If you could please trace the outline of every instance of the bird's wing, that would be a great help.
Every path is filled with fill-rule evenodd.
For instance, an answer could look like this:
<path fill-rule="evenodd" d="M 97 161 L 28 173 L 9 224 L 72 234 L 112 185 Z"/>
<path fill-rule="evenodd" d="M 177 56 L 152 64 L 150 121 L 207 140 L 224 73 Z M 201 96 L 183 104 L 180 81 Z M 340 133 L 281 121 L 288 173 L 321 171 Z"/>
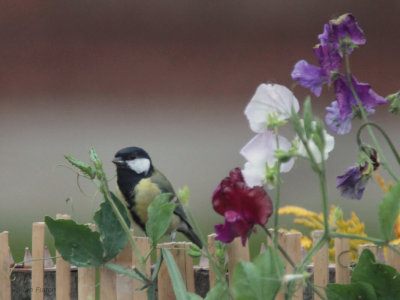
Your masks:
<path fill-rule="evenodd" d="M 155 169 L 152 175 L 151 176 L 151 181 L 157 185 L 160 189 L 162 193 L 171 193 L 175 196 L 175 192 L 171 184 L 168 180 L 161 172 L 156 169 Z"/>
<path fill-rule="evenodd" d="M 178 204 L 175 210 L 174 209 L 174 213 L 178 216 L 191 228 L 193 226 L 191 226 L 185 213 L 181 203 L 179 201 L 171 184 L 165 176 L 161 172 L 156 169 L 155 169 L 151 177 L 151 181 L 158 185 L 158 186 L 161 190 L 162 193 L 171 193 L 173 196 L 170 201 L 174 201 Z"/>

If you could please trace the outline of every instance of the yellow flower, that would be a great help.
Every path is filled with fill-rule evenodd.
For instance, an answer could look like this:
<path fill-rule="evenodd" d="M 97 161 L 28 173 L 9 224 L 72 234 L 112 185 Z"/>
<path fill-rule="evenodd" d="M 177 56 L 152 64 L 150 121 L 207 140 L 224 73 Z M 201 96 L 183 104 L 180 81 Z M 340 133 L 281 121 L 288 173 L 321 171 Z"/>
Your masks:
<path fill-rule="evenodd" d="M 364 223 L 360 222 L 360 220 L 353 211 L 350 219 L 346 220 L 343 219 L 343 214 L 340 208 L 333 206 L 332 205 L 329 216 L 329 226 L 335 230 L 335 232 L 353 234 L 364 236 L 366 236 Z M 293 206 L 286 206 L 279 209 L 279 214 L 281 215 L 290 214 L 295 215 L 294 223 L 305 226 L 307 228 L 314 230 L 323 230 L 323 215 L 305 209 L 301 207 Z M 351 259 L 355 260 L 359 257 L 357 255 L 358 245 L 365 243 L 364 241 L 351 239 L 350 241 Z M 310 238 L 304 235 L 302 236 L 302 245 L 307 250 L 311 249 L 312 243 Z M 333 261 L 335 256 L 333 241 L 330 244 L 329 256 L 331 261 Z M 399 223 L 400 225 L 400 218 Z"/>

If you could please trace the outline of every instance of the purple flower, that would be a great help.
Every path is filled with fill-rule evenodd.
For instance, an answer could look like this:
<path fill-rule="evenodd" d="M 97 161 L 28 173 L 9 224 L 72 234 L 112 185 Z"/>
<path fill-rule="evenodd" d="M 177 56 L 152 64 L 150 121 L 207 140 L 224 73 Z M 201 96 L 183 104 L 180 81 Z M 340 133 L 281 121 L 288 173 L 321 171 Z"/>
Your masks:
<path fill-rule="evenodd" d="M 353 166 L 349 167 L 343 175 L 337 176 L 337 187 L 341 192 L 342 197 L 350 199 L 355 199 L 360 200 L 362 196 L 366 186 L 369 177 L 362 176 L 361 171 L 359 166 Z"/>
<path fill-rule="evenodd" d="M 355 47 L 355 45 L 361 45 L 366 43 L 366 39 L 364 34 L 362 30 L 359 26 L 354 16 L 348 13 L 341 16 L 335 20 L 332 20 L 331 23 L 333 27 L 336 32 L 338 38 L 341 39 L 342 45 L 342 49 L 346 54 L 350 54 Z M 350 45 L 345 39 L 349 39 L 351 41 Z"/>
<path fill-rule="evenodd" d="M 342 64 L 342 60 L 343 54 L 350 54 L 355 47 L 365 43 L 365 37 L 355 18 L 350 14 L 345 14 L 340 17 L 325 24 L 323 33 L 318 36 L 320 43 L 314 47 L 314 53 L 318 59 L 319 67 L 308 64 L 306 61 L 302 60 L 296 63 L 291 75 L 293 79 L 299 82 L 303 86 L 310 89 L 318 98 L 321 93 L 323 83 L 332 84 L 331 75 L 332 72 L 338 72 Z"/>
<path fill-rule="evenodd" d="M 314 53 L 316 56 L 318 60 L 319 64 L 324 71 L 325 75 L 328 79 L 328 83 L 331 84 L 331 71 L 335 72 L 339 71 L 340 68 L 342 63 L 342 58 L 339 54 L 337 48 L 330 44 L 324 45 L 319 44 L 321 45 L 316 45 L 313 49 Z"/>
<path fill-rule="evenodd" d="M 348 81 L 344 75 L 341 75 L 335 82 L 335 93 L 341 119 L 346 121 L 353 112 L 353 107 L 358 107 L 358 104 L 354 96 Z M 351 76 L 352 84 L 357 95 L 365 110 L 367 110 L 371 115 L 375 112 L 374 108 L 379 105 L 386 103 L 386 99 L 378 95 L 372 90 L 370 85 L 366 83 L 362 83 L 358 82 L 354 76 Z"/>
<path fill-rule="evenodd" d="M 258 186 L 251 188 L 247 186 L 244 180 L 240 169 L 236 168 L 230 172 L 229 176 L 222 180 L 220 184 L 215 191 L 212 198 L 212 203 L 215 211 L 225 217 L 225 223 L 215 225 L 215 232 L 219 235 L 215 238 L 225 243 L 229 243 L 235 238 L 240 236 L 242 240 L 242 244 L 245 245 L 248 235 L 255 224 L 265 225 L 271 215 L 273 210 L 272 203 L 268 195 L 262 187 Z"/>
<path fill-rule="evenodd" d="M 325 107 L 328 112 L 325 117 L 325 121 L 328 126 L 331 130 L 337 134 L 342 135 L 346 134 L 350 132 L 352 127 L 351 121 L 353 117 L 353 113 L 352 113 L 348 115 L 343 119 L 340 115 L 339 107 L 337 101 L 333 101 L 330 107 Z"/>
<path fill-rule="evenodd" d="M 315 96 L 319 97 L 321 93 L 323 84 L 328 81 L 326 74 L 322 68 L 310 64 L 304 60 L 299 60 L 295 65 L 291 75 L 292 78 L 300 83 L 303 87 L 307 87 L 313 92 Z"/>
<path fill-rule="evenodd" d="M 371 177 L 374 171 L 376 171 L 380 164 L 379 161 L 377 151 L 371 147 L 364 145 L 362 148 L 360 158 L 358 165 L 350 167 L 346 170 L 345 174 L 337 176 L 337 187 L 341 192 L 342 197 L 350 199 L 361 199 L 367 183 Z"/>

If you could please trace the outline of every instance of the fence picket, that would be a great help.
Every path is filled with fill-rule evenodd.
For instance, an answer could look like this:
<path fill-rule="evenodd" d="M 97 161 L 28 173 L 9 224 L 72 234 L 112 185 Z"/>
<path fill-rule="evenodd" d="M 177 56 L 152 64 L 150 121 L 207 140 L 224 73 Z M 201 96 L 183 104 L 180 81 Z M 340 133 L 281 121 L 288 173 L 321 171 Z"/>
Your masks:
<path fill-rule="evenodd" d="M 399 272 L 400 272 L 400 261 L 399 254 L 392 250 L 388 248 L 387 249 L 387 263 L 393 267 Z M 400 250 L 400 245 L 394 245 L 396 248 Z"/>
<path fill-rule="evenodd" d="M 61 258 L 61 254 L 56 251 L 56 257 L 57 255 L 56 264 L 56 300 L 65 300 L 70 299 L 70 286 L 71 282 L 70 273 L 70 265 L 68 262 Z M 72 218 L 68 215 L 61 214 L 57 214 L 55 219 L 70 219 Z"/>
<path fill-rule="evenodd" d="M 150 242 L 149 238 L 145 237 L 134 237 L 135 243 L 138 249 L 138 250 L 143 257 L 147 255 L 149 255 L 148 254 L 150 250 Z M 137 300 L 146 299 L 147 295 L 146 294 L 146 290 L 138 291 L 137 288 L 142 287 L 143 283 L 137 280 L 133 279 L 132 281 L 133 289 L 132 299 Z M 151 270 L 151 264 L 150 259 L 149 259 L 146 264 L 146 274 L 150 274 Z M 138 260 L 134 253 L 132 253 L 132 265 L 139 265 L 139 261 Z"/>
<path fill-rule="evenodd" d="M 325 296 L 324 288 L 329 282 L 329 254 L 328 243 L 324 244 L 314 257 L 314 284 L 321 294 Z M 317 230 L 313 232 L 313 241 L 314 245 L 320 240 L 324 232 Z M 315 292 L 314 299 L 321 299 Z"/>
<path fill-rule="evenodd" d="M 9 250 L 8 233 L 9 232 L 5 231 L 0 233 L 0 299 L 5 300 L 11 300 L 11 284 L 9 270 L 9 262 L 10 264 Z"/>
<path fill-rule="evenodd" d="M 45 235 L 45 222 L 34 222 L 32 228 L 32 277 L 31 286 L 32 300 L 44 300 L 44 257 Z"/>
<path fill-rule="evenodd" d="M 96 280 L 96 272 L 95 268 L 89 268 L 79 267 L 78 270 L 78 300 L 82 300 L 95 299 L 95 295 L 96 287 L 95 288 Z M 95 225 L 93 224 L 88 224 L 90 228 L 94 231 L 95 229 Z"/>
<path fill-rule="evenodd" d="M 334 242 L 335 244 L 335 263 L 336 261 L 335 270 L 335 283 L 346 284 L 350 283 L 350 270 L 349 266 L 350 262 L 350 255 L 349 250 L 350 248 L 349 239 L 339 238 L 335 238 Z"/>
<path fill-rule="evenodd" d="M 296 265 L 300 264 L 302 259 L 301 250 L 301 233 L 287 233 L 286 235 L 286 239 L 285 243 L 286 247 L 286 251 L 288 255 L 294 263 Z M 298 282 L 296 285 L 296 291 L 293 296 L 294 299 L 301 300 L 303 299 L 303 293 L 302 282 Z M 292 274 L 294 270 L 294 269 L 288 262 L 287 264 L 287 274 Z"/>
<path fill-rule="evenodd" d="M 242 261 L 250 261 L 248 242 L 243 247 L 242 242 L 240 237 L 236 237 L 231 243 L 227 245 L 228 266 L 229 280 L 229 284 L 231 284 L 232 283 L 234 267 L 235 266 L 237 262 Z"/>
<path fill-rule="evenodd" d="M 208 236 L 208 250 L 212 258 L 216 261 L 216 243 L 215 239 L 217 235 L 214 233 L 209 235 Z M 209 283 L 210 289 L 213 288 L 215 283 L 216 277 L 215 273 L 210 262 L 209 263 Z"/>

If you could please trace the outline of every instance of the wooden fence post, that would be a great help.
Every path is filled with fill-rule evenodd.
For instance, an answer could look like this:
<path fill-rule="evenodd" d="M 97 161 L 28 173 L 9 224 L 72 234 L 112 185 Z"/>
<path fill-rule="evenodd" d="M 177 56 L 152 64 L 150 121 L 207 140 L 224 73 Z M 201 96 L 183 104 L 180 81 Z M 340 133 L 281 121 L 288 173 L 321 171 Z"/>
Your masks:
<path fill-rule="evenodd" d="M 281 230 L 278 230 L 278 243 L 286 252 L 286 237 L 285 233 Z M 285 298 L 285 292 L 282 288 L 275 297 L 276 300 L 284 300 Z M 268 229 L 271 234 L 273 238 L 275 234 L 274 229 Z M 268 244 L 273 244 L 273 241 L 269 239 L 268 240 Z M 284 259 L 284 258 L 281 252 L 280 253 L 278 249 L 279 256 Z M 287 261 L 285 259 L 285 267 L 289 266 L 288 265 Z"/>
<path fill-rule="evenodd" d="M 138 249 L 138 250 L 143 257 L 147 255 L 149 253 L 150 249 L 150 242 L 149 238 L 145 237 L 134 237 L 135 243 Z M 146 299 L 147 295 L 145 290 L 140 291 L 136 290 L 136 289 L 140 287 L 144 284 L 138 280 L 132 279 L 132 285 L 133 289 L 132 298 L 133 300 L 137 300 Z M 139 265 L 139 261 L 138 259 L 132 251 L 132 265 L 138 266 Z M 146 274 L 150 275 L 151 269 L 151 264 L 150 259 L 148 259 L 146 265 Z"/>
<path fill-rule="evenodd" d="M 230 243 L 227 246 L 228 264 L 229 282 L 230 286 L 232 284 L 233 274 L 234 268 L 237 262 L 242 261 L 250 261 L 250 259 L 248 243 L 248 241 L 244 247 L 242 244 L 241 237 L 237 237 Z"/>
<path fill-rule="evenodd" d="M 170 251 L 177 265 L 187 290 L 189 291 L 194 289 L 194 274 L 192 260 L 187 254 L 187 243 L 181 242 L 175 242 L 171 243 L 158 244 L 158 248 L 166 248 L 170 249 Z M 175 295 L 173 290 L 171 281 L 166 264 L 164 262 L 160 269 L 158 276 L 158 299 L 167 300 L 171 300 L 175 299 Z M 187 265 L 192 266 L 190 272 Z"/>
<path fill-rule="evenodd" d="M 100 299 L 117 299 L 116 278 L 116 273 L 113 271 L 104 266 L 100 267 Z M 112 262 L 115 262 L 115 259 L 113 259 Z"/>
<path fill-rule="evenodd" d="M 94 268 L 79 267 L 78 270 L 78 300 L 82 300 L 95 299 L 95 292 L 96 288 L 95 285 L 96 269 Z M 95 228 L 95 224 L 89 224 L 89 226 L 94 232 Z"/>
<path fill-rule="evenodd" d="M 66 260 L 62 259 L 60 254 L 57 250 L 56 253 L 57 258 L 56 261 L 56 300 L 70 300 L 70 290 L 71 274 L 70 265 Z M 55 219 L 71 219 L 70 215 L 57 214 Z"/>
<path fill-rule="evenodd" d="M 328 243 L 324 244 L 314 257 L 314 284 L 321 294 L 325 295 L 324 289 L 329 282 L 329 252 Z M 318 230 L 313 232 L 313 242 L 314 246 L 323 236 L 323 231 Z M 315 292 L 314 299 L 321 299 Z"/>
<path fill-rule="evenodd" d="M 32 276 L 31 286 L 32 296 L 32 300 L 44 300 L 44 256 L 45 234 L 45 222 L 35 222 L 32 226 L 32 270 L 31 268 Z"/>
<path fill-rule="evenodd" d="M 393 267 L 399 272 L 400 272 L 400 255 L 394 251 L 388 248 L 387 249 L 387 263 Z M 398 249 L 400 249 L 400 245 L 392 245 L 394 246 Z"/>
<path fill-rule="evenodd" d="M 5 300 L 11 300 L 11 284 L 9 270 L 10 257 L 9 256 L 9 250 L 8 233 L 9 232 L 5 231 L 0 233 L 0 299 Z"/>
<path fill-rule="evenodd" d="M 218 236 L 214 233 L 209 235 L 208 236 L 208 250 L 212 258 L 216 261 L 216 244 L 215 237 Z M 216 278 L 216 276 L 211 264 L 211 262 L 209 262 L 209 285 L 211 290 L 214 286 Z"/>
<path fill-rule="evenodd" d="M 349 251 L 350 247 L 349 239 L 345 238 L 334 238 L 335 248 L 335 283 L 346 284 L 350 283 L 350 270 L 349 266 L 350 262 L 350 255 Z"/>
<path fill-rule="evenodd" d="M 286 236 L 286 251 L 288 255 L 294 263 L 295 265 L 299 265 L 300 264 L 302 259 L 301 248 L 301 233 L 299 232 L 297 233 L 287 233 Z M 303 288 L 301 283 L 297 284 L 296 285 L 296 291 L 293 296 L 293 299 L 302 300 L 303 298 Z M 286 273 L 289 274 L 293 273 L 294 269 L 289 263 L 287 263 L 286 268 Z"/>

